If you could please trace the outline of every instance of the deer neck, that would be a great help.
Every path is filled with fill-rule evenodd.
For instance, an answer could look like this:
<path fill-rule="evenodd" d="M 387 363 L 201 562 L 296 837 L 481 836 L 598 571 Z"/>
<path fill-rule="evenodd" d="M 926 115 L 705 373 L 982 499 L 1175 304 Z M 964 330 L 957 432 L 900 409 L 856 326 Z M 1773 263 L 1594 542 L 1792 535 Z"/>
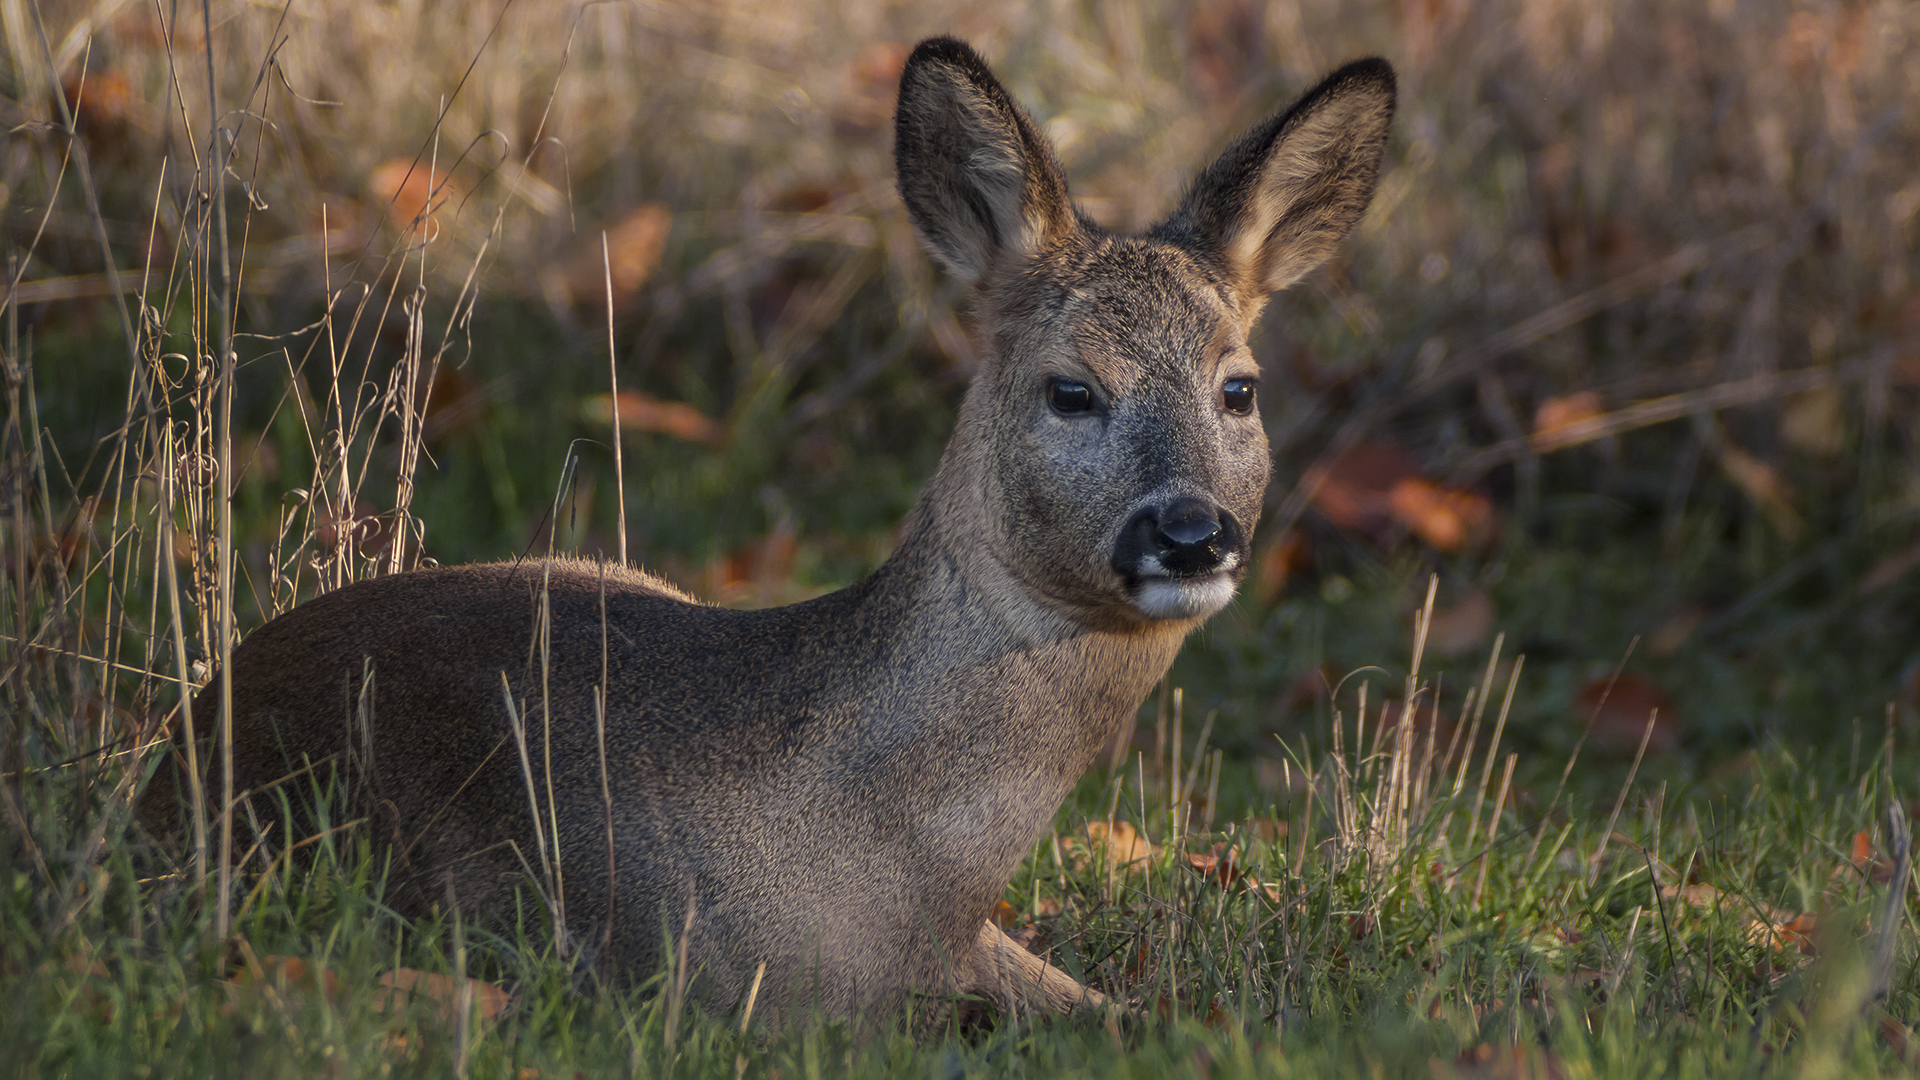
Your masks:
<path fill-rule="evenodd" d="M 892 719 L 873 723 L 868 733 L 882 745 L 906 739 L 987 754 L 1040 754 L 1044 761 L 1029 761 L 1072 782 L 1101 755 L 1121 725 L 1164 675 L 1195 621 L 1115 620 L 1110 624 L 1073 617 L 1035 597 L 1016 570 L 997 560 L 991 545 L 980 541 L 981 475 L 964 439 L 955 441 L 903 526 L 900 543 L 887 563 L 860 587 L 861 634 L 886 643 L 880 677 L 893 682 L 893 701 L 926 701 L 926 707 L 886 710 Z"/>

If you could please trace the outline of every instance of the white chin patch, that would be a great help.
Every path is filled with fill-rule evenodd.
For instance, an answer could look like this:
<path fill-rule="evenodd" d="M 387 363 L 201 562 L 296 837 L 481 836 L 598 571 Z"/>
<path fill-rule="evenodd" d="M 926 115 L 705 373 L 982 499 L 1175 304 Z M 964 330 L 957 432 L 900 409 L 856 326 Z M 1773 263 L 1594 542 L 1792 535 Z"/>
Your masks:
<path fill-rule="evenodd" d="M 1236 587 L 1229 575 L 1222 573 L 1203 577 L 1187 578 L 1151 577 L 1143 579 L 1133 594 L 1135 606 L 1147 617 L 1157 619 L 1183 619 L 1208 617 L 1224 608 L 1233 597 Z"/>

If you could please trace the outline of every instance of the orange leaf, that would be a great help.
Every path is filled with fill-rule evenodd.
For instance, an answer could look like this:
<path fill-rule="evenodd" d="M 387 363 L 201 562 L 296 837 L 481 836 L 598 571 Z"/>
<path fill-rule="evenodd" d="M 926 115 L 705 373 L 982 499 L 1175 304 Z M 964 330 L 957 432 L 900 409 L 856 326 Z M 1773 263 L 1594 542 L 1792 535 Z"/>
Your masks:
<path fill-rule="evenodd" d="M 1073 853 L 1075 870 L 1084 870 L 1090 861 L 1103 861 L 1110 867 L 1133 867 L 1142 864 L 1152 856 L 1153 848 L 1149 841 L 1142 837 L 1131 823 L 1124 821 L 1105 822 L 1096 821 L 1088 824 L 1085 831 L 1085 841 L 1072 837 L 1062 841 L 1063 849 Z"/>
<path fill-rule="evenodd" d="M 1892 860 L 1878 853 L 1868 832 L 1863 830 L 1856 833 L 1852 840 L 1849 860 L 1852 866 L 1869 880 L 1878 884 L 1886 884 L 1893 879 L 1895 868 Z"/>
<path fill-rule="evenodd" d="M 382 990 L 374 996 L 373 1006 L 376 1011 L 398 1011 L 416 1000 L 430 1005 L 429 1014 L 449 1025 L 457 1020 L 463 985 L 471 994 L 470 1000 L 483 1021 L 495 1019 L 512 1000 L 505 991 L 491 983 L 469 978 L 462 983 L 447 975 L 406 968 L 401 968 L 380 974 L 376 983 Z"/>
<path fill-rule="evenodd" d="M 1562 1061 L 1549 1052 L 1525 1045 L 1518 1044 L 1497 1049 L 1484 1043 L 1462 1051 L 1451 1065 L 1432 1058 L 1432 1071 L 1436 1077 L 1468 1077 L 1492 1080 L 1565 1080 L 1569 1073 Z"/>
<path fill-rule="evenodd" d="M 1771 920 L 1755 919 L 1749 923 L 1748 938 L 1755 943 L 1772 948 L 1794 948 L 1804 955 L 1815 955 L 1816 949 L 1813 935 L 1817 927 L 1816 915 L 1805 912 L 1786 919 L 1784 912 L 1774 912 Z"/>
<path fill-rule="evenodd" d="M 1475 589 L 1467 589 L 1454 604 L 1435 608 L 1428 629 L 1427 648 L 1443 656 L 1459 656 L 1476 648 L 1492 634 L 1498 616 L 1491 599 L 1485 592 Z"/>
<path fill-rule="evenodd" d="M 1535 413 L 1533 436 L 1538 439 L 1551 435 L 1575 424 L 1594 419 L 1604 415 L 1599 395 L 1591 391 L 1582 391 L 1573 394 L 1548 398 L 1541 402 Z"/>
<path fill-rule="evenodd" d="M 1256 557 L 1254 592 L 1264 604 L 1272 604 L 1280 598 L 1289 580 L 1311 567 L 1313 558 L 1311 546 L 1305 534 L 1297 530 L 1287 530 L 1268 543 Z"/>
<path fill-rule="evenodd" d="M 1635 753 L 1651 716 L 1655 719 L 1648 746 L 1650 752 L 1669 751 L 1677 747 L 1680 719 L 1672 702 L 1659 686 L 1648 679 L 1631 673 L 1623 673 L 1616 678 L 1596 680 L 1581 688 L 1576 697 L 1576 707 L 1581 723 L 1591 717 L 1590 744 L 1601 752 L 1628 755 Z"/>
<path fill-rule="evenodd" d="M 337 998 L 340 992 L 339 977 L 330 969 L 314 970 L 306 960 L 298 957 L 268 955 L 250 961 L 231 977 L 229 983 L 237 988 L 263 983 L 271 983 L 282 987 L 309 990 L 318 990 L 330 998 Z"/>
<path fill-rule="evenodd" d="M 644 203 L 605 229 L 605 250 L 599 229 L 584 233 L 573 241 L 559 261 L 542 272 L 542 287 L 553 301 L 584 312 L 605 313 L 609 286 L 616 314 L 626 312 L 657 266 L 672 229 L 673 212 L 662 203 Z"/>
<path fill-rule="evenodd" d="M 716 444 L 723 440 L 725 432 L 722 426 L 687 403 L 663 401 L 637 391 L 621 390 L 618 396 L 620 429 L 665 434 L 688 442 Z M 594 424 L 608 424 L 613 420 L 614 400 L 611 395 L 601 394 L 587 398 L 583 410 L 587 419 Z"/>
<path fill-rule="evenodd" d="M 1376 536 L 1390 527 L 1394 519 L 1387 495 L 1401 480 L 1418 476 L 1418 466 L 1413 457 L 1395 443 L 1382 441 L 1360 443 L 1330 462 L 1311 469 L 1308 479 L 1314 507 L 1337 528 Z"/>
<path fill-rule="evenodd" d="M 454 194 L 448 175 L 424 162 L 397 157 L 378 165 L 370 172 L 367 187 L 372 199 L 384 209 L 391 223 L 403 232 L 409 232 L 414 241 L 437 237 L 438 225 L 433 216 Z"/>
<path fill-rule="evenodd" d="M 1396 482 L 1388 494 L 1388 504 L 1395 520 L 1408 528 L 1430 546 L 1442 552 L 1452 553 L 1484 544 L 1491 536 L 1493 520 L 1492 504 L 1485 497 L 1470 491 L 1442 487 L 1421 477 L 1406 477 Z"/>
<path fill-rule="evenodd" d="M 625 216 L 607 232 L 607 261 L 617 303 L 640 287 L 650 276 L 657 263 L 672 225 L 672 213 L 663 203 L 647 203 Z"/>
<path fill-rule="evenodd" d="M 1184 853 L 1181 858 L 1192 868 L 1222 887 L 1231 886 L 1243 876 L 1243 871 L 1239 865 L 1237 852 L 1224 842 L 1216 842 L 1208 853 Z"/>

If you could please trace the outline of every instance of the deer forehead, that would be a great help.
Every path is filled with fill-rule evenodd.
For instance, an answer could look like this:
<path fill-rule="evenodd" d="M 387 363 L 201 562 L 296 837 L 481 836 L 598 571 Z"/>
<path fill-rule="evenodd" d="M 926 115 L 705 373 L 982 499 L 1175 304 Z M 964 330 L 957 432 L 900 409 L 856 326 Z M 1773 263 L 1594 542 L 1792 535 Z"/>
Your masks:
<path fill-rule="evenodd" d="M 1109 393 L 1124 394 L 1148 384 L 1212 382 L 1222 366 L 1245 354 L 1245 334 L 1231 289 L 1176 246 L 1141 239 L 1106 239 L 1071 261 L 1062 259 L 1030 270 L 1024 282 L 1035 302 L 1027 332 L 1002 342 L 1004 355 L 1044 374 L 1091 374 Z"/>

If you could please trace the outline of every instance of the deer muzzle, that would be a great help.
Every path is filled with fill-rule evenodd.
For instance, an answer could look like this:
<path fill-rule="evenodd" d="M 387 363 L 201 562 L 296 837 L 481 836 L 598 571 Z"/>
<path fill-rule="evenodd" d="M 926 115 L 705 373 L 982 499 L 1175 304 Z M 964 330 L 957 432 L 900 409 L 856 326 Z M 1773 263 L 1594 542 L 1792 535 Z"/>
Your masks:
<path fill-rule="evenodd" d="M 1184 496 L 1138 510 L 1123 528 L 1113 558 L 1113 570 L 1123 579 L 1136 607 L 1149 618 L 1163 619 L 1205 617 L 1225 606 L 1235 591 L 1238 570 L 1245 564 L 1246 532 L 1228 511 L 1200 498 Z"/>

